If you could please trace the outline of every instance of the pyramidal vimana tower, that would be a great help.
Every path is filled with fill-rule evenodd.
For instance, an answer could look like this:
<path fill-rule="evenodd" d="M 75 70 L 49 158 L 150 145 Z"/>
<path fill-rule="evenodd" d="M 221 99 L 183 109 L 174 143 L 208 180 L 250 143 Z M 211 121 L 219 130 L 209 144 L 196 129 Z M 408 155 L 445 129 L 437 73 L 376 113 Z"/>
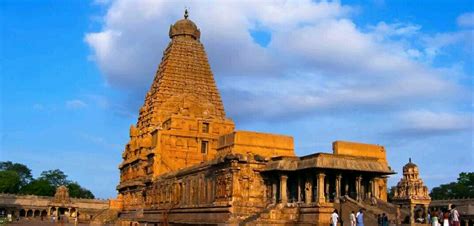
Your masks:
<path fill-rule="evenodd" d="M 233 122 L 226 117 L 223 104 L 212 73 L 204 47 L 200 41 L 201 33 L 196 24 L 189 19 L 186 11 L 184 18 L 171 25 L 169 32 L 170 42 L 165 51 L 150 89 L 140 110 L 137 124 L 130 127 L 130 139 L 122 155 L 123 161 L 119 166 L 120 171 L 119 196 L 115 205 L 120 209 L 118 225 L 194 225 L 198 224 L 231 225 L 328 225 L 330 216 L 334 209 L 357 210 L 369 200 L 374 198 L 385 204 L 387 198 L 387 176 L 394 173 L 388 165 L 384 146 L 341 141 L 333 142 L 333 153 L 317 153 L 300 157 L 294 155 L 293 137 L 288 136 L 245 131 L 235 131 Z M 387 204 L 383 211 L 393 215 L 396 209 L 391 212 Z M 378 207 L 371 207 L 375 212 Z"/>

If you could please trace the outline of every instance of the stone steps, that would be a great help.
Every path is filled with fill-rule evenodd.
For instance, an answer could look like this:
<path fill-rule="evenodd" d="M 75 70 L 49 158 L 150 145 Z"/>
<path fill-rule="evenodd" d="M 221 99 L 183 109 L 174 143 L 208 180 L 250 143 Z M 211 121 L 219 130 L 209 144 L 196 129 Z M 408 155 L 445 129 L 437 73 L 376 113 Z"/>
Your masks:
<path fill-rule="evenodd" d="M 259 216 L 254 220 L 244 225 L 296 225 L 299 218 L 299 211 L 298 207 L 290 207 L 279 204 L 277 205 L 268 207 L 268 208 L 261 212 Z"/>

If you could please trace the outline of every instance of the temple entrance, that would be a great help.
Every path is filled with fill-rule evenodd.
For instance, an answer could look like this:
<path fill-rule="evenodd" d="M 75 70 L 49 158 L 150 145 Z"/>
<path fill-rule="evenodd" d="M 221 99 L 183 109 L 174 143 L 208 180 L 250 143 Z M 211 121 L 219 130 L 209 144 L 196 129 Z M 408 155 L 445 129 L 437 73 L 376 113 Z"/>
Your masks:
<path fill-rule="evenodd" d="M 288 196 L 288 201 L 291 203 L 297 202 L 298 200 L 298 181 L 296 177 L 294 176 L 290 176 L 289 175 L 287 184 Z"/>
<path fill-rule="evenodd" d="M 330 202 L 334 202 L 336 196 L 335 183 L 334 185 L 335 180 L 336 180 L 334 175 L 330 174 L 328 174 L 325 178 L 325 193 L 326 201 Z"/>
<path fill-rule="evenodd" d="M 56 216 L 56 211 L 58 210 L 54 207 L 51 207 L 50 211 L 50 215 L 52 216 Z"/>
<path fill-rule="evenodd" d="M 347 174 L 349 175 L 345 175 L 342 177 L 341 186 L 341 194 L 342 196 L 346 196 L 346 195 L 353 199 L 357 199 L 357 195 L 355 187 L 355 176 L 351 175 Z"/>
<path fill-rule="evenodd" d="M 59 212 L 59 215 L 65 215 L 68 209 L 67 208 L 63 208 L 62 207 L 58 208 Z"/>
<path fill-rule="evenodd" d="M 26 211 L 23 209 L 21 209 L 19 213 L 19 216 L 22 217 L 26 217 Z"/>

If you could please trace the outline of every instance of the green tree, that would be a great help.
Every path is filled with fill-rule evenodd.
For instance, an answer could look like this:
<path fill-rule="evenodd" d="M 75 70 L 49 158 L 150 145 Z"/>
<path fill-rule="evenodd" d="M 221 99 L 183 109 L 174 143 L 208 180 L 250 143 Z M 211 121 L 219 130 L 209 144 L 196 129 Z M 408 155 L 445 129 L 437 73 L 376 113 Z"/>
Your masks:
<path fill-rule="evenodd" d="M 33 179 L 30 169 L 25 165 L 18 163 L 13 163 L 10 161 L 0 162 L 0 193 L 26 194 L 44 196 L 54 196 L 57 187 L 63 185 L 67 186 L 71 197 L 78 198 L 88 198 L 93 199 L 94 197 L 93 193 L 87 189 L 82 187 L 76 182 L 72 182 L 67 179 L 67 175 L 59 169 L 44 171 L 41 174 L 37 179 Z"/>
<path fill-rule="evenodd" d="M 465 172 L 461 173 L 460 172 L 457 182 L 452 182 L 447 184 L 443 184 L 437 187 L 433 188 L 430 194 L 431 198 L 435 200 L 437 199 L 460 198 L 468 197 L 470 198 L 474 198 L 474 172 Z"/>
<path fill-rule="evenodd" d="M 20 177 L 15 171 L 11 171 L 10 170 L 6 171 L 0 171 L 0 193 L 10 193 L 15 194 L 19 192 L 21 182 Z"/>
<path fill-rule="evenodd" d="M 20 191 L 21 194 L 35 195 L 42 196 L 54 196 L 55 192 L 55 187 L 51 185 L 52 184 L 48 181 L 44 179 L 36 179 L 38 180 L 33 180 L 28 184 L 23 187 Z"/>
<path fill-rule="evenodd" d="M 20 186 L 23 186 L 29 183 L 33 178 L 31 172 L 31 170 L 25 165 L 18 163 L 12 163 L 11 161 L 8 161 L 4 162 L 0 162 L 0 171 L 13 171 L 17 173 L 20 178 Z"/>
<path fill-rule="evenodd" d="M 69 193 L 70 197 L 79 198 L 93 199 L 94 197 L 93 193 L 90 191 L 82 187 L 76 182 L 73 182 L 67 185 L 68 190 L 69 188 Z"/>
<path fill-rule="evenodd" d="M 388 188 L 387 195 L 388 201 L 392 201 L 392 199 L 393 199 L 396 188 L 396 186 L 392 186 L 389 190 Z"/>
<path fill-rule="evenodd" d="M 43 171 L 38 179 L 41 180 L 45 180 L 49 182 L 53 187 L 58 187 L 62 185 L 66 185 L 70 183 L 70 182 L 71 181 L 67 180 L 67 175 L 63 174 L 65 173 L 58 169 L 53 170 Z"/>

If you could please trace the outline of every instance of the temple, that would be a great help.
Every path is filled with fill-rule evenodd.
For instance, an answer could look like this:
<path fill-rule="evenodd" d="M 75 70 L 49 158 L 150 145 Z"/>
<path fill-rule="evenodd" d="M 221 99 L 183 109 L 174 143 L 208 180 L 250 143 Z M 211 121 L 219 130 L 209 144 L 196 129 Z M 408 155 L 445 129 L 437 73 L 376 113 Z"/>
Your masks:
<path fill-rule="evenodd" d="M 7 214 L 21 221 L 15 223 L 24 223 L 26 222 L 32 225 L 44 224 L 41 221 L 49 222 L 53 216 L 59 224 L 60 219 L 67 219 L 62 222 L 73 222 L 76 217 L 80 223 L 89 223 L 95 220 L 96 217 L 105 211 L 111 212 L 115 211 L 110 209 L 112 200 L 86 199 L 71 198 L 69 195 L 69 189 L 65 186 L 59 186 L 56 190 L 54 197 L 26 195 L 0 194 L 0 213 Z"/>
<path fill-rule="evenodd" d="M 165 51 L 150 89 L 147 93 L 136 124 L 130 127 L 130 139 L 122 155 L 123 161 L 120 165 L 120 182 L 118 186 L 120 207 L 119 224 L 124 225 L 192 225 L 201 224 L 220 225 L 224 224 L 257 225 L 328 225 L 332 210 L 355 211 L 364 207 L 368 210 L 367 222 L 374 222 L 376 214 L 386 212 L 395 218 L 396 206 L 387 203 L 387 177 L 395 173 L 390 167 L 386 158 L 386 151 L 384 146 L 344 141 L 334 141 L 332 153 L 317 153 L 305 156 L 296 156 L 292 136 L 236 130 L 233 121 L 227 117 L 203 45 L 200 41 L 201 33 L 196 24 L 189 19 L 186 11 L 185 17 L 170 27 L 169 36 L 171 40 Z M 377 206 L 370 206 L 370 200 L 377 200 Z"/>
<path fill-rule="evenodd" d="M 416 218 L 427 216 L 429 206 L 431 202 L 431 198 L 429 195 L 429 190 L 424 184 L 422 180 L 419 176 L 419 171 L 417 165 L 411 162 L 411 157 L 408 162 L 403 168 L 403 176 L 396 186 L 393 190 L 394 197 L 392 199 L 392 203 L 399 205 L 404 209 L 408 209 L 410 213 L 408 222 L 404 222 L 414 224 Z"/>

